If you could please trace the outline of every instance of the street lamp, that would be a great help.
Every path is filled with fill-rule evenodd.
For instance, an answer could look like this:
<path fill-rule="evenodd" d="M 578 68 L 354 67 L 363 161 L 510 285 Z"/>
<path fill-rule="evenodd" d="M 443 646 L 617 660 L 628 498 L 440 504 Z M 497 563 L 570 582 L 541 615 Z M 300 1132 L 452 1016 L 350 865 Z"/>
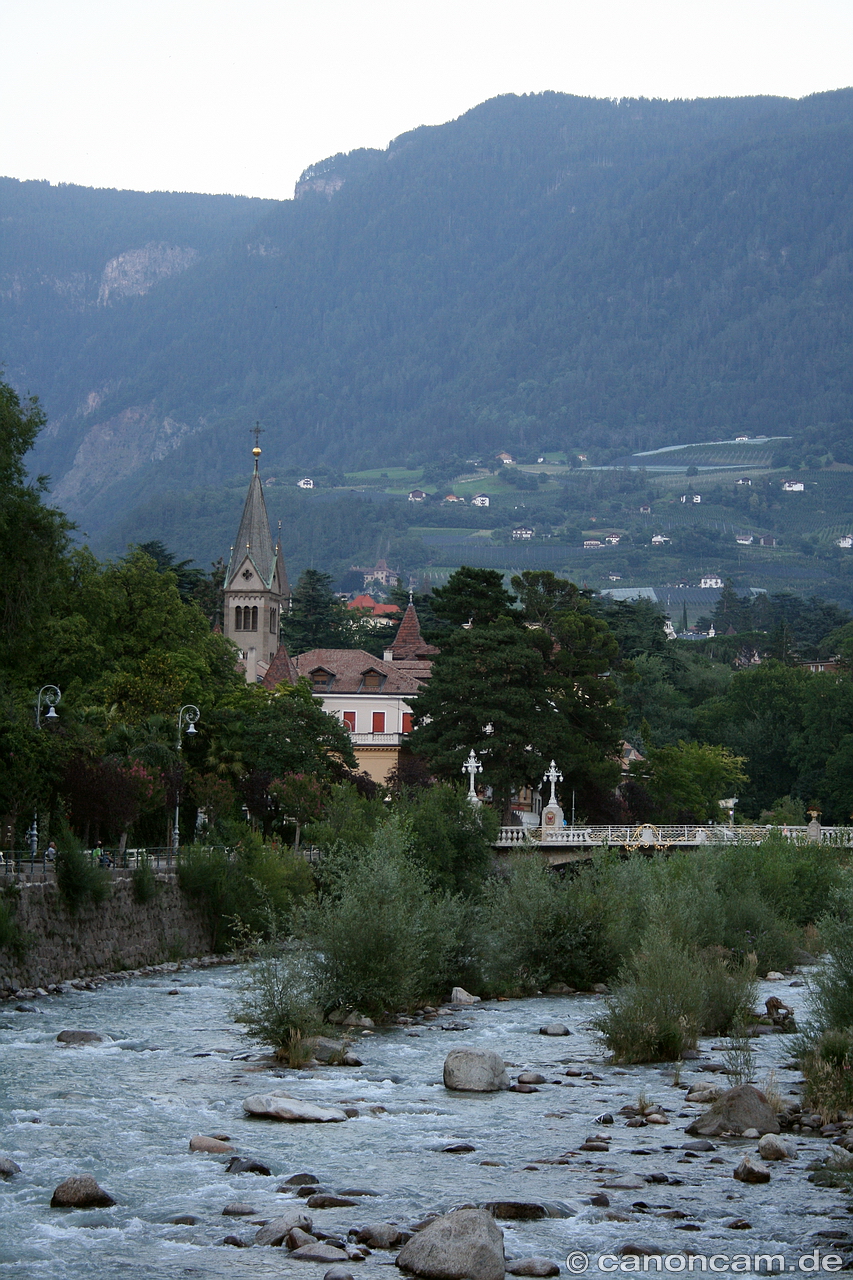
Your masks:
<path fill-rule="evenodd" d="M 61 692 L 57 686 L 51 685 L 45 685 L 39 690 L 35 717 L 36 727 L 41 729 L 42 701 L 48 708 L 45 716 L 45 720 L 55 721 L 59 718 L 55 707 L 61 699 Z"/>
<path fill-rule="evenodd" d="M 477 758 L 472 747 L 467 759 L 462 766 L 462 773 L 468 772 L 469 778 L 469 788 L 467 797 L 468 801 L 474 805 L 478 805 L 481 803 L 476 794 L 474 780 L 477 773 L 481 773 L 483 767 L 481 763 Z"/>
<path fill-rule="evenodd" d="M 187 726 L 186 731 L 188 735 L 195 735 L 197 731 L 195 725 L 200 718 L 200 712 L 197 706 L 190 703 L 180 708 L 177 724 L 177 738 L 176 747 L 178 752 L 182 752 L 182 735 L 184 722 Z M 181 793 L 181 774 L 179 768 L 176 780 L 176 793 L 175 814 L 173 830 L 173 848 L 176 858 L 179 850 L 179 814 Z"/>
<path fill-rule="evenodd" d="M 61 691 L 57 686 L 48 684 L 44 686 L 39 690 L 35 715 L 35 724 L 37 729 L 42 729 L 42 702 L 48 707 L 45 717 L 49 721 L 55 721 L 59 719 L 55 707 L 61 699 Z M 31 873 L 37 853 L 38 837 L 38 814 L 35 810 L 31 827 L 27 834 L 30 845 L 31 859 Z"/>

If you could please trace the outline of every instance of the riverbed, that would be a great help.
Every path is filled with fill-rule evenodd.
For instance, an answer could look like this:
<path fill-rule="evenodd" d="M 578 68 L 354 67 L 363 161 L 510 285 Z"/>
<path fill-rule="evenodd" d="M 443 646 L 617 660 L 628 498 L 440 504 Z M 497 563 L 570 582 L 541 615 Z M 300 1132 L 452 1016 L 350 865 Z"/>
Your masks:
<path fill-rule="evenodd" d="M 442 1013 L 431 1023 L 354 1035 L 362 1067 L 275 1068 L 233 1019 L 242 968 L 178 969 L 25 1003 L 35 1011 L 0 1004 L 0 1154 L 18 1162 L 23 1173 L 1 1184 L 0 1275 L 26 1280 L 133 1280 L 190 1276 L 244 1278 L 290 1276 L 321 1280 L 326 1265 L 292 1261 L 283 1248 L 223 1246 L 226 1234 L 252 1240 L 258 1224 L 300 1201 L 276 1189 L 293 1173 L 311 1173 L 331 1192 L 359 1191 L 355 1206 L 310 1211 L 317 1229 L 346 1238 L 348 1229 L 379 1220 L 407 1224 L 460 1205 L 502 1200 L 563 1202 L 570 1216 L 503 1223 L 507 1256 L 542 1255 L 562 1264 L 571 1251 L 591 1255 L 589 1274 L 603 1274 L 597 1259 L 630 1244 L 671 1254 L 783 1254 L 795 1265 L 799 1254 L 834 1246 L 817 1231 L 847 1233 L 852 1221 L 845 1193 L 808 1183 L 806 1165 L 828 1149 L 820 1135 L 790 1134 L 798 1157 L 774 1164 L 768 1185 L 743 1185 L 731 1176 L 742 1155 L 757 1151 L 754 1140 L 718 1140 L 710 1153 L 687 1154 L 684 1128 L 703 1108 L 685 1103 L 684 1086 L 699 1079 L 726 1080 L 706 1069 L 722 1057 L 710 1039 L 700 1045 L 707 1059 L 674 1066 L 612 1067 L 587 1026 L 602 997 L 583 995 L 498 1002 Z M 512 1079 L 525 1069 L 547 1077 L 536 1093 L 455 1094 L 442 1087 L 442 1064 L 449 1050 L 462 1044 L 494 1049 L 507 1061 Z M 273 1087 L 310 1101 L 355 1106 L 359 1115 L 337 1124 L 281 1124 L 247 1118 L 241 1099 Z M 87 1211 L 50 1209 L 53 1187 L 75 1173 L 90 1173 L 118 1201 L 112 1209 Z M 771 1034 L 755 1040 L 759 1085 L 772 1073 L 783 1097 L 796 1090 L 799 1073 L 790 1064 L 791 1038 Z M 239 1153 L 269 1165 L 271 1176 L 226 1173 L 227 1157 L 189 1153 L 192 1134 L 227 1134 Z M 619 1109 L 642 1100 L 663 1106 L 671 1123 L 630 1129 Z M 393 1252 L 378 1251 L 349 1267 L 357 1279 L 393 1278 Z M 778 994 L 802 1016 L 806 989 L 763 983 L 759 1000 Z M 64 1029 L 90 1029 L 107 1038 L 100 1044 L 64 1048 L 55 1038 Z M 249 1218 L 222 1217 L 226 1203 L 245 1201 L 257 1211 Z M 586 1137 L 609 1136 L 607 1153 L 578 1151 Z M 540 1036 L 539 1026 L 556 1021 L 569 1025 L 571 1036 Z M 182 1214 L 197 1218 L 191 1226 L 170 1222 Z M 615 1117 L 612 1126 L 595 1123 L 607 1111 Z M 450 1154 L 443 1148 L 462 1144 L 474 1149 Z M 639 1186 L 606 1188 L 627 1177 Z M 589 1203 L 603 1192 L 610 1205 Z"/>

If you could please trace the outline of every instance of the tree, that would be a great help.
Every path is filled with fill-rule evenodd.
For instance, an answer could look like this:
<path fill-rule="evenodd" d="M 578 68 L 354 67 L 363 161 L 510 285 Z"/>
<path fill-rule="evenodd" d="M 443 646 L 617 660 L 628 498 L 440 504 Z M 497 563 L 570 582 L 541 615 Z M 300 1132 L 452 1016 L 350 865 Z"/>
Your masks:
<path fill-rule="evenodd" d="M 432 677 L 412 702 L 416 726 L 411 738 L 412 751 L 423 756 L 439 778 L 454 782 L 461 776 L 462 763 L 472 748 L 483 764 L 482 782 L 494 790 L 497 809 L 508 819 L 512 790 L 523 785 L 538 785 L 550 759 L 539 744 L 553 740 L 557 712 L 549 695 L 542 656 L 523 630 L 507 618 L 466 629 L 461 627 L 443 638 L 441 652 L 433 662 Z"/>
<path fill-rule="evenodd" d="M 296 829 L 294 852 L 298 852 L 302 825 L 319 819 L 323 807 L 324 789 L 316 778 L 306 774 L 290 773 L 283 777 L 274 779 L 268 787 L 268 792 L 279 804 L 282 820 L 295 822 Z"/>
<path fill-rule="evenodd" d="M 47 487 L 46 476 L 28 481 L 24 461 L 46 419 L 36 400 L 22 402 L 12 388 L 0 380 L 0 669 L 7 677 L 18 675 L 31 684 L 37 677 L 45 626 L 55 608 L 60 608 L 67 588 L 66 555 L 71 524 L 60 512 L 44 505 L 43 496 Z"/>
<path fill-rule="evenodd" d="M 725 748 L 702 743 L 681 741 L 677 744 L 658 748 L 648 746 L 645 760 L 631 764 L 631 775 L 644 785 L 651 799 L 656 821 L 671 823 L 719 821 L 722 812 L 718 803 L 721 799 L 737 795 L 748 780 L 743 768 L 745 761 Z"/>
<path fill-rule="evenodd" d="M 540 743 L 547 754 L 553 757 L 586 810 L 607 815 L 620 774 L 621 737 L 626 716 L 617 701 L 617 688 L 609 672 L 620 665 L 618 644 L 608 625 L 591 611 L 591 593 L 547 571 L 529 571 L 511 580 L 531 629 L 527 632 L 531 643 L 536 644 L 543 656 L 544 676 L 555 713 L 541 727 Z"/>
<path fill-rule="evenodd" d="M 301 576 L 293 593 L 290 612 L 282 616 L 281 637 L 290 654 L 298 654 L 317 648 L 338 648 L 347 646 L 349 638 L 349 621 L 345 605 L 335 597 L 331 587 L 331 576 L 309 568 Z"/>
<path fill-rule="evenodd" d="M 475 569 L 463 566 L 451 574 L 445 587 L 435 588 L 431 598 L 432 608 L 436 617 L 444 623 L 456 626 L 463 626 L 469 623 L 480 625 L 519 618 L 514 609 L 514 598 L 503 585 L 503 574 L 494 570 Z"/>

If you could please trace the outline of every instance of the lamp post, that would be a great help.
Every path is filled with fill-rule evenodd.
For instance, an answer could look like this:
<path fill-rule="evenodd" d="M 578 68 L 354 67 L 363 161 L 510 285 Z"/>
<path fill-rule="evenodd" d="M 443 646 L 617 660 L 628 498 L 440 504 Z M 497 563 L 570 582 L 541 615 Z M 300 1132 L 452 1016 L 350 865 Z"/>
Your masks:
<path fill-rule="evenodd" d="M 543 782 L 550 782 L 551 792 L 549 803 L 552 807 L 557 805 L 555 789 L 556 782 L 563 782 L 563 775 L 556 766 L 555 762 L 552 758 L 549 769 L 544 775 Z"/>
<path fill-rule="evenodd" d="M 54 721 L 59 718 L 55 707 L 61 699 L 61 692 L 57 686 L 51 685 L 45 685 L 39 690 L 35 717 L 36 727 L 40 729 L 42 725 L 41 718 L 43 701 L 48 708 L 45 718 L 50 721 Z"/>
<path fill-rule="evenodd" d="M 469 778 L 469 788 L 467 798 L 469 802 L 478 806 L 481 802 L 476 794 L 474 780 L 476 775 L 482 772 L 483 767 L 481 763 L 477 758 L 472 747 L 467 759 L 462 766 L 462 773 L 468 772 Z"/>
<path fill-rule="evenodd" d="M 177 738 L 176 747 L 178 752 L 182 752 L 182 735 L 184 722 L 187 726 L 186 732 L 191 736 L 197 733 L 195 725 L 200 718 L 200 712 L 197 706 L 190 703 L 180 708 L 177 724 Z M 175 814 L 173 830 L 173 849 L 176 859 L 179 851 L 179 814 L 181 794 L 181 770 L 179 765 L 178 774 L 176 781 L 176 793 Z"/>
<path fill-rule="evenodd" d="M 45 715 L 47 721 L 55 721 L 59 719 L 55 707 L 61 699 L 61 691 L 57 686 L 49 684 L 44 686 L 39 690 L 35 714 L 35 726 L 39 731 L 42 727 L 42 703 L 46 705 L 48 709 Z M 38 837 L 38 816 L 35 810 L 31 827 L 27 834 L 30 845 L 31 861 L 31 877 L 37 853 Z"/>

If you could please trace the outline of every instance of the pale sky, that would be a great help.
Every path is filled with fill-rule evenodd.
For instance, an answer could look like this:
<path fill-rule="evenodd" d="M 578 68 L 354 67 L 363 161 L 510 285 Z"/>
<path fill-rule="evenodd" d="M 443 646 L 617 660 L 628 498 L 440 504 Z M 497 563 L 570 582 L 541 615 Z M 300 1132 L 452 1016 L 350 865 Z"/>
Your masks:
<path fill-rule="evenodd" d="M 418 125 L 444 123 L 496 94 L 554 90 L 597 97 L 694 97 L 774 94 L 797 97 L 853 83 L 853 0 L 476 0 L 0 0 L 3 70 L 0 79 L 0 175 L 102 187 L 229 193 L 288 198 L 302 169 L 332 154 L 362 146 L 385 147 L 393 137 Z"/>

